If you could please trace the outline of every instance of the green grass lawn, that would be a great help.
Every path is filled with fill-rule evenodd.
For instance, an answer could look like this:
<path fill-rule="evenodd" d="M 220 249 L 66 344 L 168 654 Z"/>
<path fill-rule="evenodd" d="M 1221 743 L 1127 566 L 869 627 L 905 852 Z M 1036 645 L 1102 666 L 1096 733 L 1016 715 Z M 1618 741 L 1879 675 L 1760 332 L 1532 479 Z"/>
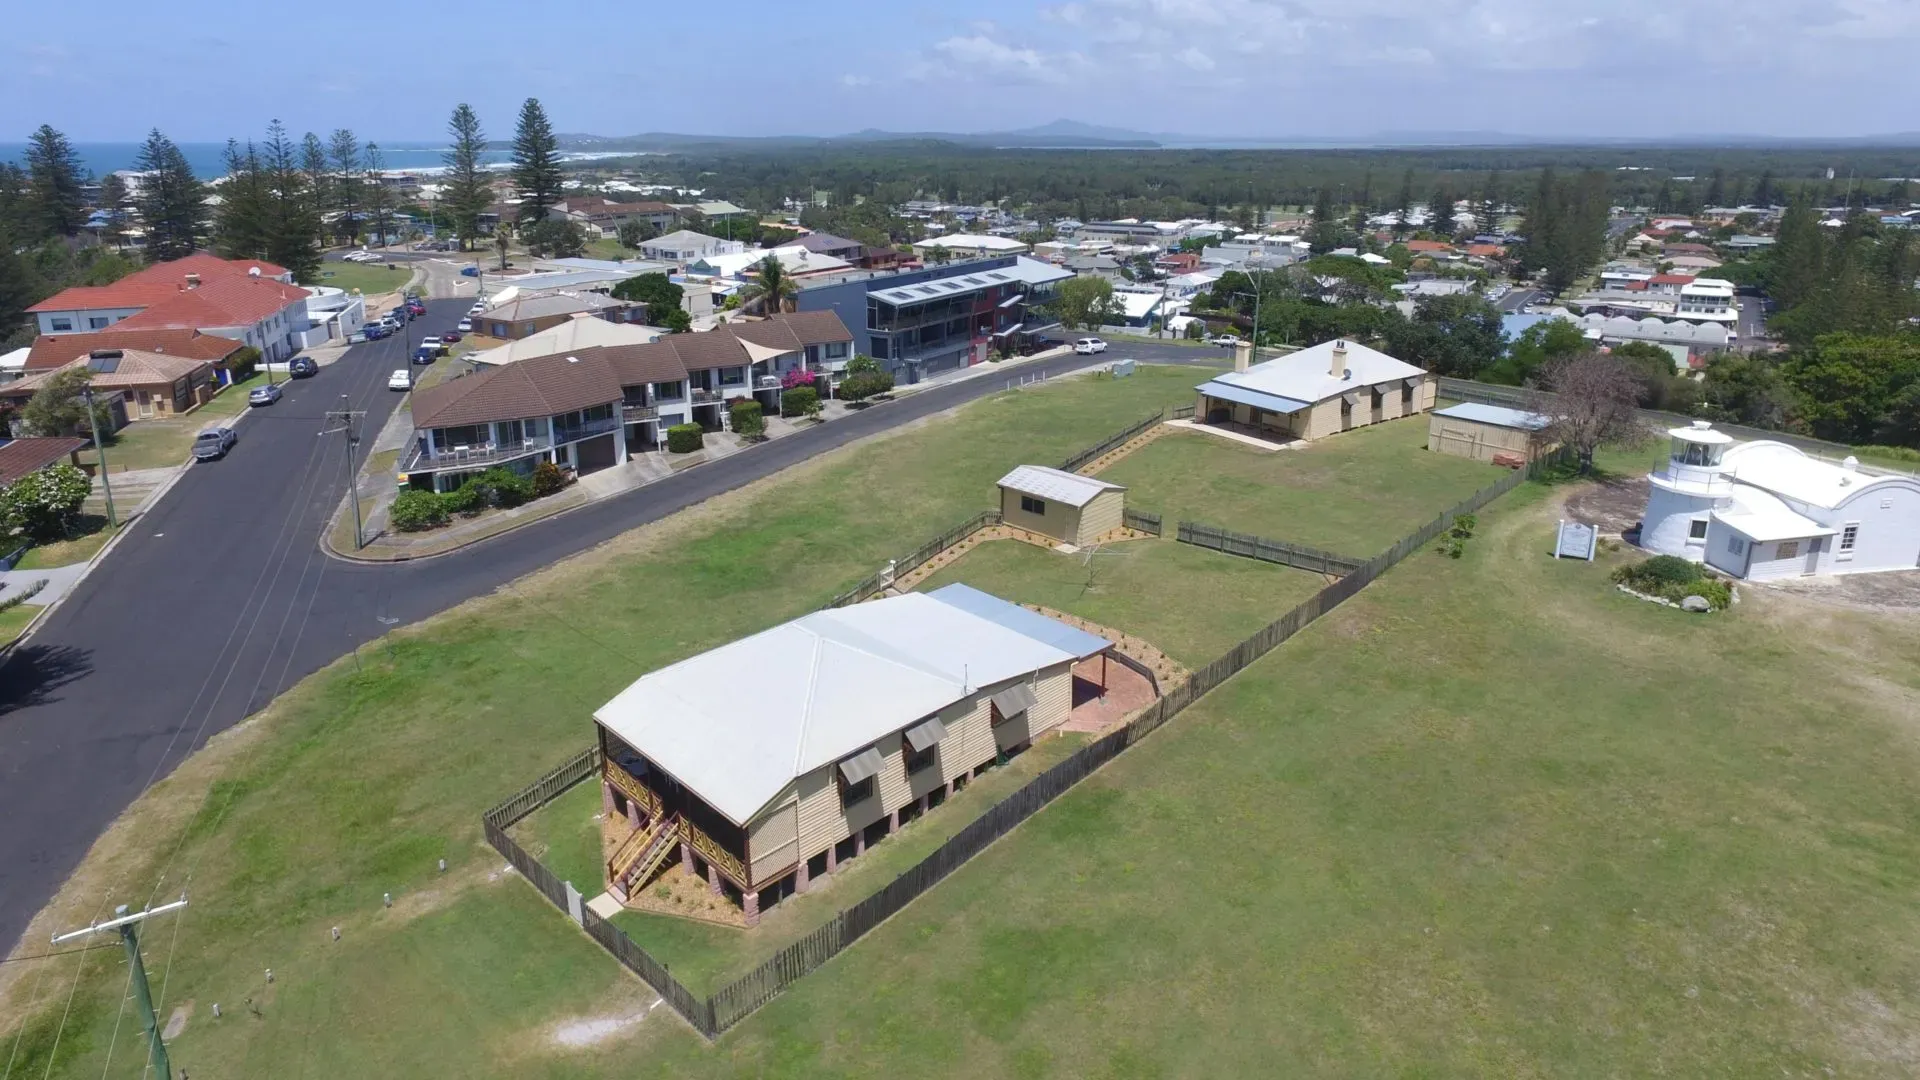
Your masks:
<path fill-rule="evenodd" d="M 643 1014 L 652 999 L 479 842 L 478 813 L 587 743 L 590 712 L 641 672 L 801 613 L 923 537 L 989 503 L 992 480 L 1016 461 L 1052 461 L 1154 406 L 1193 375 L 1149 370 L 1132 380 L 1064 383 L 999 397 L 723 498 L 369 646 L 307 681 L 164 781 L 90 856 L 57 921 L 81 925 L 104 904 L 192 887 L 194 904 L 144 938 L 166 1011 L 192 1004 L 173 1059 L 199 1076 L 278 1076 L 304 1071 L 559 1078 L 627 1071 L 679 1076 L 1596 1076 L 1909 1075 L 1920 1034 L 1920 803 L 1916 624 L 1760 592 L 1727 614 L 1692 618 L 1622 596 L 1605 580 L 1610 566 L 1547 559 L 1558 488 L 1528 487 L 1486 510 L 1462 560 L 1420 553 L 1002 840 L 864 940 L 710 1047 L 661 1009 L 605 1043 L 556 1046 L 557 1024 Z M 25 1022 L 16 1067 L 23 1075 L 96 1076 L 104 1072 L 125 973 L 109 950 L 5 966 L 0 1036 Z M 738 962 L 657 929 L 651 942 L 692 978 Z M 554 858 L 577 866 L 596 856 L 577 841 Z M 137 1058 L 122 1024 L 114 1062 Z M 47 1056 L 74 986 L 57 1061 Z"/>
<path fill-rule="evenodd" d="M 20 603 L 0 612 L 0 646 L 12 643 L 45 608 L 31 603 Z"/>
<path fill-rule="evenodd" d="M 1036 389 L 1003 393 L 731 495 L 370 646 L 307 681 L 161 786 L 127 822 L 145 840 L 128 860 L 93 862 L 119 888 L 152 889 L 158 868 L 181 842 L 184 815 L 197 812 L 180 859 L 194 865 L 195 902 L 178 945 L 169 1000 L 236 1003 L 264 966 L 341 982 L 386 980 L 393 960 L 382 954 L 328 950 L 327 928 L 337 923 L 373 935 L 382 892 L 394 892 L 397 907 L 443 902 L 522 905 L 521 884 L 485 881 L 501 862 L 480 840 L 479 813 L 589 742 L 592 711 L 644 672 L 805 613 L 935 533 L 995 504 L 994 481 L 1016 463 L 1057 461 L 1154 409 L 1189 397 L 1192 371 L 1148 366 L 1125 380 L 1058 380 Z M 384 1073 L 383 1042 L 417 1039 L 403 1028 L 422 1021 L 461 1026 L 421 1043 L 460 1044 L 488 1021 L 454 1015 L 423 999 L 419 1009 L 395 1010 L 392 1029 L 189 1027 L 179 1061 L 204 1061 L 210 1073 L 269 1073 L 296 1068 L 312 1038 L 337 1041 L 336 1051 Z M 83 983 L 61 1043 L 60 1075 L 99 1074 L 121 986 L 103 963 Z M 8 1000 L 0 1017 L 33 1017 L 22 1052 L 43 1073 L 58 1013 Z M 481 1074 L 509 1067 L 480 1039 L 428 1072 Z M 594 1009 L 596 1002 L 586 992 L 528 1000 L 556 1018 Z M 378 940 L 403 953 L 418 946 L 402 926 Z M 451 866 L 445 880 L 434 869 L 443 855 Z"/>
<path fill-rule="evenodd" d="M 1318 575 L 1256 560 L 1234 557 L 1163 538 L 1108 545 L 1095 554 L 1066 555 L 1018 542 L 983 543 L 928 579 L 920 588 L 926 591 L 960 581 L 1010 600 L 1045 605 L 1145 639 L 1191 669 L 1205 664 L 1311 595 L 1326 583 Z"/>
<path fill-rule="evenodd" d="M 350 290 L 358 289 L 368 296 L 392 292 L 404 286 L 410 280 L 412 268 L 411 263 L 392 263 L 368 264 L 341 261 L 324 263 L 322 269 L 323 276 L 316 284 Z"/>
<path fill-rule="evenodd" d="M 115 433 L 105 453 L 111 473 L 179 465 L 186 461 L 194 439 L 200 431 L 229 421 L 247 409 L 247 394 L 253 387 L 266 384 L 267 373 L 262 371 L 224 388 L 213 399 L 187 415 L 176 417 L 135 420 Z M 80 460 L 87 465 L 97 463 L 96 453 L 90 446 L 80 450 Z M 285 375 L 274 374 L 274 381 L 285 381 Z"/>
<path fill-rule="evenodd" d="M 104 514 L 82 514 L 75 536 L 59 541 L 35 545 L 17 562 L 15 570 L 33 570 L 64 566 L 92 559 L 118 531 L 110 526 Z"/>
<path fill-rule="evenodd" d="M 1264 451 L 1200 432 L 1174 432 L 1146 446 L 1102 472 L 1101 478 L 1128 486 L 1129 506 L 1162 514 L 1169 532 L 1178 519 L 1194 520 L 1235 530 L 1310 545 L 1361 558 L 1370 557 L 1467 495 L 1500 479 L 1500 471 L 1489 465 L 1425 450 L 1428 422 L 1422 416 L 1361 428 L 1297 449 Z"/>

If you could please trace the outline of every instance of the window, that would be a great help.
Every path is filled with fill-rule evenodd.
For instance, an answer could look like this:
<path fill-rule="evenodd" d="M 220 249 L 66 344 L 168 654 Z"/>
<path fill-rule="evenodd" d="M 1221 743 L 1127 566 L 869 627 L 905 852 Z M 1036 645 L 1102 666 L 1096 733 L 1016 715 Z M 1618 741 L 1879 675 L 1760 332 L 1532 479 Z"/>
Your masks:
<path fill-rule="evenodd" d="M 842 809 L 849 809 L 873 795 L 875 790 L 875 777 L 870 776 L 851 784 L 841 778 L 840 785 L 840 794 Z"/>
<path fill-rule="evenodd" d="M 1706 539 L 1709 523 L 1706 519 L 1695 519 L 1690 522 L 1689 533 L 1690 539 L 1699 540 Z"/>
<path fill-rule="evenodd" d="M 1844 553 L 1849 553 L 1853 551 L 1856 544 L 1859 527 L 1858 523 L 1849 523 L 1844 526 L 1839 542 L 1838 551 Z"/>
<path fill-rule="evenodd" d="M 101 329 L 106 327 L 111 323 L 107 317 L 99 316 L 89 317 L 89 325 L 90 329 Z"/>
<path fill-rule="evenodd" d="M 925 750 L 916 752 L 903 740 L 903 750 L 905 757 L 905 772 L 910 777 L 934 765 L 937 749 L 937 744 L 928 746 Z"/>
<path fill-rule="evenodd" d="M 1021 495 L 1021 509 L 1025 512 L 1043 517 L 1046 512 L 1046 503 L 1042 500 L 1029 496 Z"/>
<path fill-rule="evenodd" d="M 1744 556 L 1746 549 L 1746 542 L 1740 536 L 1729 534 L 1726 547 L 1729 554 L 1736 556 Z"/>
<path fill-rule="evenodd" d="M 655 395 L 657 400 L 677 400 L 683 397 L 684 391 L 682 382 L 677 380 L 668 382 L 655 383 Z"/>
<path fill-rule="evenodd" d="M 825 345 L 825 355 L 829 360 L 846 358 L 851 344 L 847 342 L 835 342 Z"/>
<path fill-rule="evenodd" d="M 1799 541 L 1785 541 L 1779 543 L 1776 557 L 1780 559 L 1787 559 L 1797 557 L 1799 553 Z"/>
<path fill-rule="evenodd" d="M 53 332 L 71 331 L 73 328 L 73 323 L 70 318 L 60 317 L 54 317 L 50 319 L 49 324 Z"/>

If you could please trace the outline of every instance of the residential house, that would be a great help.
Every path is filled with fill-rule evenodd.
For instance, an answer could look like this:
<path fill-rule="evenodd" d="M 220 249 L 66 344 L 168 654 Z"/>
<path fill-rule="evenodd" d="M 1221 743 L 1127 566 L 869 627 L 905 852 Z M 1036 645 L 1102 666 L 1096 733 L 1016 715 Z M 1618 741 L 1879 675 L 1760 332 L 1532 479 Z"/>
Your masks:
<path fill-rule="evenodd" d="M 1753 580 L 1913 569 L 1920 564 L 1920 478 L 1902 474 L 1880 475 L 1863 470 L 1852 457 L 1838 464 L 1812 458 L 1797 447 L 1770 440 L 1739 442 L 1702 420 L 1670 431 L 1671 449 L 1668 461 L 1649 477 L 1649 498 L 1640 529 L 1639 543 L 1648 550 L 1703 562 L 1734 577 Z"/>
<path fill-rule="evenodd" d="M 630 221 L 637 221 L 663 233 L 677 224 L 678 213 L 674 207 L 664 202 L 648 201 L 621 203 L 601 198 L 570 199 L 555 205 L 553 211 L 586 228 L 590 234 L 605 238 L 615 236 L 620 226 Z"/>
<path fill-rule="evenodd" d="M 958 233 L 932 237 L 912 243 L 914 251 L 923 258 L 936 257 L 980 257 L 1023 253 L 1030 251 L 1030 245 L 1016 239 L 985 234 Z"/>
<path fill-rule="evenodd" d="M 32 473 L 59 463 L 63 460 L 79 468 L 78 451 L 91 445 L 89 439 L 70 437 L 20 437 L 0 440 L 0 488 L 9 485 Z"/>
<path fill-rule="evenodd" d="M 1126 220 L 1122 221 L 1097 221 L 1085 223 L 1072 232 L 1076 240 L 1095 240 L 1134 245 L 1159 245 L 1164 239 L 1161 229 L 1153 223 Z"/>
<path fill-rule="evenodd" d="M 862 265 L 866 248 L 861 243 L 828 233 L 815 231 L 799 237 L 790 243 L 804 248 L 814 254 L 839 259 L 851 265 Z"/>
<path fill-rule="evenodd" d="M 416 438 L 400 468 L 417 484 L 450 491 L 471 474 L 499 464 L 529 472 L 539 460 L 552 461 L 584 473 L 626 462 L 630 454 L 660 447 L 667 427 L 690 422 L 721 431 L 727 422 L 727 402 L 751 397 L 777 416 L 782 375 L 797 368 L 816 372 L 832 381 L 852 354 L 852 336 L 832 311 L 781 314 L 764 320 L 731 322 L 708 332 L 667 335 L 644 341 L 592 335 L 565 340 L 550 331 L 540 343 L 547 351 L 483 364 L 478 372 L 415 393 L 412 407 Z M 537 339 L 527 339 L 508 348 L 524 348 Z"/>
<path fill-rule="evenodd" d="M 1451 243 L 1416 239 L 1405 241 L 1404 246 L 1409 253 L 1416 255 L 1440 256 L 1454 254 L 1456 250 Z"/>
<path fill-rule="evenodd" d="M 852 269 L 851 264 L 841 259 L 814 254 L 798 244 L 789 244 L 769 249 L 751 249 L 735 253 L 707 256 L 688 263 L 684 270 L 689 275 L 740 280 L 746 280 L 754 275 L 757 267 L 768 258 L 774 258 L 791 277 L 798 278 L 822 275 Z"/>
<path fill-rule="evenodd" d="M 1573 320 L 1583 331 L 1605 343 L 1625 341 L 1647 341 L 1659 344 L 1682 344 L 1695 352 L 1710 352 L 1726 350 L 1730 341 L 1730 325 L 1720 322 L 1696 322 L 1624 315 L 1606 315 L 1591 312 Z"/>
<path fill-rule="evenodd" d="M 593 713 L 604 760 L 603 805 L 608 822 L 624 822 L 630 833 L 609 862 L 609 887 L 618 898 L 635 894 L 673 858 L 739 905 L 749 925 L 781 898 L 802 892 L 921 814 L 932 812 L 973 778 L 1059 727 L 1073 712 L 1074 665 L 1110 650 L 1111 642 L 957 584 L 931 593 L 911 593 L 813 613 L 644 675 Z M 737 684 L 751 672 L 751 693 L 716 691 Z"/>
<path fill-rule="evenodd" d="M 1698 278 L 1680 286 L 1676 314 L 1683 320 L 1701 322 L 1736 323 L 1738 316 L 1735 300 L 1735 286 L 1729 281 L 1712 278 Z"/>
<path fill-rule="evenodd" d="M 466 359 L 479 366 L 502 366 L 541 356 L 566 353 L 595 347 L 645 344 L 665 336 L 665 331 L 631 323 L 616 323 L 590 317 L 565 320 L 547 329 L 503 345 L 469 355 Z"/>
<path fill-rule="evenodd" d="M 150 265 L 110 285 L 70 287 L 29 308 L 42 335 L 104 330 L 112 326 L 127 329 L 185 329 L 236 340 L 259 349 L 269 362 L 285 359 L 295 350 L 293 335 L 309 327 L 306 307 L 309 291 L 292 284 L 289 270 L 262 261 L 226 260 L 201 252 L 175 261 Z"/>
<path fill-rule="evenodd" d="M 1233 425 L 1268 437 L 1313 440 L 1355 428 L 1431 410 L 1436 399 L 1437 381 L 1426 371 L 1370 347 L 1336 339 L 1249 367 L 1251 349 L 1244 344 L 1235 349 L 1235 369 L 1197 386 L 1196 419 L 1204 423 Z"/>
<path fill-rule="evenodd" d="M 223 384 L 232 382 L 232 375 L 227 366 L 230 359 L 245 347 L 241 342 L 189 329 L 128 330 L 121 326 L 102 331 L 70 334 L 40 335 L 28 350 L 22 366 L 22 375 L 28 375 L 67 365 L 77 357 L 99 350 L 128 350 L 165 354 L 205 361 L 215 365 L 216 375 Z"/>
<path fill-rule="evenodd" d="M 1725 241 L 1723 246 L 1730 251 L 1739 252 L 1754 252 L 1771 247 L 1776 243 L 1776 238 L 1772 236 L 1737 234 Z"/>
<path fill-rule="evenodd" d="M 1645 286 L 1648 293 L 1677 301 L 1681 294 L 1682 288 L 1693 283 L 1696 279 L 1693 275 L 1666 273 L 1653 275 L 1646 279 Z"/>
<path fill-rule="evenodd" d="M 1175 275 L 1190 273 L 1200 269 L 1201 261 L 1199 254 L 1194 252 L 1179 251 L 1162 254 L 1153 261 L 1156 269 Z"/>
<path fill-rule="evenodd" d="M 747 250 L 743 241 L 724 240 L 693 231 L 682 229 L 642 242 L 639 249 L 644 258 L 676 264 L 684 264 L 709 256 L 735 254 Z"/>
<path fill-rule="evenodd" d="M 646 305 L 618 300 L 598 293 L 561 291 L 518 296 L 510 302 L 491 307 L 474 320 L 475 329 L 487 336 L 503 340 L 516 340 L 529 337 L 577 318 L 589 318 L 618 323 L 645 321 Z"/>
<path fill-rule="evenodd" d="M 855 351 L 873 357 L 893 372 L 898 382 L 911 384 L 931 375 L 985 361 L 990 349 L 1015 350 L 1031 342 L 1036 334 L 1057 325 L 1057 321 L 1034 318 L 1032 309 L 1050 300 L 1058 283 L 1073 277 L 1072 272 L 1025 256 L 1006 256 L 892 273 L 859 273 L 828 276 L 816 284 L 803 283 L 795 300 L 799 312 L 833 310 L 853 332 Z"/>
<path fill-rule="evenodd" d="M 119 348 L 89 350 L 64 363 L 0 386 L 0 398 L 19 408 L 59 372 L 83 366 L 93 372 L 89 383 L 97 399 L 114 398 L 99 403 L 124 408 L 114 410 L 127 420 L 171 417 L 189 413 L 212 398 L 217 386 L 212 362 L 194 357 Z"/>
<path fill-rule="evenodd" d="M 1116 283 L 1122 280 L 1121 270 L 1122 262 L 1113 256 L 1102 254 L 1068 256 L 1064 264 L 1065 268 L 1076 275 L 1099 277 Z"/>

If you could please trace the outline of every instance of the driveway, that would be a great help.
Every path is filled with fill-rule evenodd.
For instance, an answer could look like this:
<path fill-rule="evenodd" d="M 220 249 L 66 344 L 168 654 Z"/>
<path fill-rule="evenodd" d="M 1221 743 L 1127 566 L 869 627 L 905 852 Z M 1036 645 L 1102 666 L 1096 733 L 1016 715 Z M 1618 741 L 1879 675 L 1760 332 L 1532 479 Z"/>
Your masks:
<path fill-rule="evenodd" d="M 598 543 L 857 439 L 955 407 L 1004 388 L 1004 380 L 984 377 L 932 387 L 436 559 L 392 565 L 353 564 L 323 555 L 317 538 L 345 491 L 346 461 L 341 435 L 328 433 L 324 415 L 347 392 L 370 442 L 402 397 L 384 388 L 390 370 L 405 366 L 409 341 L 452 327 L 469 302 L 445 299 L 402 335 L 354 347 L 315 378 L 294 382 L 285 399 L 242 424 L 240 444 L 224 461 L 194 466 L 169 495 L 135 527 L 0 671 L 0 945 L 7 951 L 103 830 L 156 776 L 163 776 L 210 737 L 256 711 L 303 677 L 398 625 L 418 621 Z M 1231 359 L 1219 350 L 1174 346 L 1117 346 L 1103 357 L 1054 357 L 1013 368 L 1024 375 L 1056 375 L 1126 357 L 1216 365 Z"/>

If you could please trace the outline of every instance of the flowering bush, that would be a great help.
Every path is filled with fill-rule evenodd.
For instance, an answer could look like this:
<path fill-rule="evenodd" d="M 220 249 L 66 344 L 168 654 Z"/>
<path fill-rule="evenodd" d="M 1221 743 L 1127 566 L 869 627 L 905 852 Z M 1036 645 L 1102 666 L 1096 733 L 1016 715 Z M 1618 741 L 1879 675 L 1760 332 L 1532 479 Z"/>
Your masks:
<path fill-rule="evenodd" d="M 791 390 L 797 387 L 806 386 L 811 387 L 815 381 L 815 373 L 801 369 L 793 369 L 783 374 L 781 383 L 783 390 Z"/>

